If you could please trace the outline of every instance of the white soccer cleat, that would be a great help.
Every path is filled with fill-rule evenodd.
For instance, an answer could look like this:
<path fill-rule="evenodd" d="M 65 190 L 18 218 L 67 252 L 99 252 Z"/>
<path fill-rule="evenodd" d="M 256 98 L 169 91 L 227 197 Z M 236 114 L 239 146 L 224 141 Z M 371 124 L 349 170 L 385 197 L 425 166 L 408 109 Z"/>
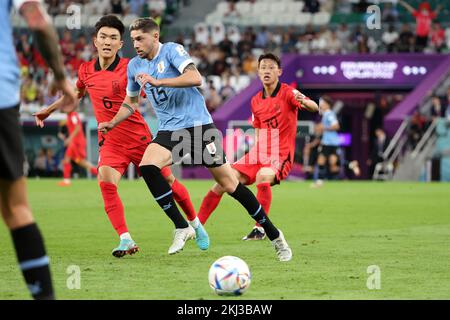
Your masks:
<path fill-rule="evenodd" d="M 288 243 L 287 243 L 281 230 L 279 230 L 279 237 L 271 241 L 276 251 L 278 257 L 280 261 L 290 261 L 292 258 L 292 251 L 289 247 Z"/>
<path fill-rule="evenodd" d="M 174 240 L 171 246 L 168 251 L 169 254 L 173 254 L 177 253 L 182 250 L 187 240 L 194 239 L 195 237 L 195 231 L 193 227 L 189 225 L 187 228 L 183 228 L 177 229 L 174 230 Z"/>

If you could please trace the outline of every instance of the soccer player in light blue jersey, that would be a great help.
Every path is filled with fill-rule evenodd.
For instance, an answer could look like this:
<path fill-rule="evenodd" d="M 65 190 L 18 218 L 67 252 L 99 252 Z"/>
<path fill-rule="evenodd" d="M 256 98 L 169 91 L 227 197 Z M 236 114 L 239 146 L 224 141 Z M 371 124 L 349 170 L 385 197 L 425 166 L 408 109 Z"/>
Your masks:
<path fill-rule="evenodd" d="M 318 156 L 317 160 L 318 170 L 318 177 L 312 187 L 318 187 L 322 186 L 324 178 L 327 176 L 331 178 L 336 178 L 339 174 L 340 169 L 339 164 L 339 158 L 337 152 L 339 145 L 339 138 L 338 131 L 340 127 L 337 117 L 334 111 L 331 109 L 333 102 L 329 96 L 322 96 L 319 102 L 319 106 L 322 113 L 321 127 L 323 131 L 321 143 L 318 149 Z"/>
<path fill-rule="evenodd" d="M 224 155 L 220 133 L 214 125 L 211 117 L 206 108 L 204 99 L 196 87 L 201 85 L 202 78 L 189 55 L 180 44 L 172 43 L 159 43 L 159 26 L 152 18 L 143 18 L 135 20 L 130 27 L 131 36 L 137 55 L 128 64 L 128 77 L 127 96 L 115 117 L 109 122 L 100 123 L 98 129 L 105 134 L 134 113 L 138 106 L 139 92 L 143 90 L 153 106 L 159 121 L 159 130 L 157 136 L 148 147 L 140 164 L 140 171 L 152 195 L 175 225 L 174 241 L 168 252 L 173 254 L 182 250 L 187 240 L 193 237 L 193 230 L 182 216 L 175 204 L 170 187 L 161 174 L 161 169 L 190 154 L 195 164 L 201 164 L 208 168 L 214 178 L 223 189 L 240 203 L 257 222 L 262 226 L 273 245 L 280 261 L 289 261 L 292 257 L 292 253 L 281 231 L 274 226 L 252 192 L 238 181 Z"/>
<path fill-rule="evenodd" d="M 1 0 L 0 6 L 0 115 L 0 204 L 3 219 L 11 234 L 20 268 L 30 292 L 35 299 L 54 299 L 54 295 L 49 266 L 49 261 L 41 234 L 33 218 L 28 201 L 26 189 L 26 181 L 23 170 L 24 160 L 24 155 L 19 118 L 20 96 L 19 98 L 20 84 L 19 68 L 12 37 L 12 26 L 10 20 L 10 12 L 13 5 L 21 14 L 33 32 L 41 53 L 47 63 L 54 73 L 56 85 L 65 95 L 65 110 L 69 111 L 75 108 L 76 96 L 69 82 L 65 79 L 65 75 L 62 57 L 58 47 L 58 41 L 56 33 L 51 25 L 50 20 L 39 0 Z"/>

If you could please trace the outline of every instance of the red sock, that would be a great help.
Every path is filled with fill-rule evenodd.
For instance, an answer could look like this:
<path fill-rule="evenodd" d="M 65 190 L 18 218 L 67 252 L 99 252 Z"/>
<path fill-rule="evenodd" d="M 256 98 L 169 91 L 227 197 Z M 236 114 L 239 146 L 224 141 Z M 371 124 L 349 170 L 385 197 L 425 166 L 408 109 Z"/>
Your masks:
<path fill-rule="evenodd" d="M 193 221 L 197 216 L 189 195 L 188 191 L 184 185 L 180 183 L 176 178 L 174 182 L 172 185 L 173 196 L 175 200 L 183 210 L 189 221 Z"/>
<path fill-rule="evenodd" d="M 70 179 L 71 177 L 71 169 L 72 171 L 71 163 L 69 162 L 63 164 L 63 178 L 66 179 Z"/>
<path fill-rule="evenodd" d="M 98 175 L 98 171 L 96 167 L 92 167 L 90 170 L 90 172 L 92 175 L 97 176 Z"/>
<path fill-rule="evenodd" d="M 270 206 L 271 206 L 272 197 L 272 193 L 270 183 L 266 182 L 267 183 L 261 183 L 257 185 L 258 192 L 257 193 L 256 197 L 258 201 L 261 205 L 266 213 L 266 215 L 269 215 Z M 256 226 L 260 227 L 260 225 L 256 223 Z"/>
<path fill-rule="evenodd" d="M 127 226 L 125 220 L 124 212 L 124 208 L 120 198 L 117 192 L 117 186 L 111 183 L 102 181 L 99 184 L 103 197 L 105 210 L 112 225 L 120 237 L 122 233 L 128 232 Z"/>
<path fill-rule="evenodd" d="M 203 200 L 198 214 L 199 219 L 202 224 L 205 224 L 208 219 L 214 210 L 215 210 L 219 203 L 223 195 L 219 195 L 210 190 Z"/>

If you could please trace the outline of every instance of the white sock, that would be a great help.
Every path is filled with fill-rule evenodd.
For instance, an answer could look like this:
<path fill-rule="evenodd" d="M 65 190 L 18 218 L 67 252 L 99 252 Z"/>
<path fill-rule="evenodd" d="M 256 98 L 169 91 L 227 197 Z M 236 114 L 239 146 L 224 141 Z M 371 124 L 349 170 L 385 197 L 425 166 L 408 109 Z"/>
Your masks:
<path fill-rule="evenodd" d="M 127 233 L 124 233 L 120 235 L 120 239 L 123 240 L 123 239 L 132 240 L 131 236 L 129 232 L 125 232 Z"/>
<path fill-rule="evenodd" d="M 67 184 L 71 182 L 71 180 L 66 178 L 65 179 L 64 177 L 63 182 Z"/>
<path fill-rule="evenodd" d="M 195 229 L 199 227 L 200 223 L 199 219 L 198 218 L 197 216 L 194 220 L 190 221 L 189 222 L 190 225 Z"/>

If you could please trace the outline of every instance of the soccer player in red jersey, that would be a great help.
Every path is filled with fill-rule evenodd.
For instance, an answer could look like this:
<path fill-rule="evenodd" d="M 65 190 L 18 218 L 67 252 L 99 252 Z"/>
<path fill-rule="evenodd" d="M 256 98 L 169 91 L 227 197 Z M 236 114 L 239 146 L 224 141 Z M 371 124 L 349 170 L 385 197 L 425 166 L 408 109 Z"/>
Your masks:
<path fill-rule="evenodd" d="M 258 190 L 257 198 L 268 215 L 272 198 L 271 187 L 287 177 L 291 169 L 294 157 L 298 109 L 314 112 L 320 111 L 318 105 L 312 100 L 306 97 L 297 90 L 286 84 L 279 82 L 279 77 L 282 72 L 280 58 L 270 53 L 260 55 L 258 62 L 258 75 L 263 85 L 263 90 L 255 95 L 251 100 L 252 120 L 255 131 L 255 146 L 244 156 L 232 165 L 235 174 L 241 183 L 248 185 L 256 184 Z M 219 184 L 215 184 L 203 200 L 198 214 L 200 221 L 204 224 L 219 203 L 224 191 Z M 242 240 L 257 240 L 265 238 L 264 229 L 257 224 L 253 230 Z"/>
<path fill-rule="evenodd" d="M 152 137 L 149 128 L 139 111 L 135 113 L 105 136 L 99 132 L 99 144 L 98 179 L 104 202 L 106 212 L 111 223 L 120 237 L 120 245 L 111 252 L 116 257 L 121 257 L 127 254 L 133 254 L 138 251 L 138 247 L 132 239 L 125 222 L 124 208 L 117 191 L 117 186 L 122 176 L 130 163 L 135 164 L 137 168 Z M 98 58 L 81 65 L 78 74 L 77 89 L 81 98 L 87 91 L 92 102 L 94 113 L 98 123 L 110 121 L 115 115 L 121 106 L 126 95 L 127 79 L 127 67 L 129 59 L 119 57 L 118 52 L 123 46 L 122 36 L 125 28 L 123 24 L 116 16 L 108 15 L 103 17 L 95 24 L 96 34 L 94 42 L 98 52 Z M 172 174 L 170 167 L 164 167 L 162 171 L 163 176 L 170 184 L 176 201 L 182 208 L 191 224 L 196 231 L 200 228 L 204 230 L 198 219 L 187 190 Z M 58 101 L 47 108 L 35 114 L 37 125 L 43 127 L 43 122 L 61 103 Z M 209 248 L 209 238 L 206 232 L 196 233 L 196 242 L 200 249 L 205 250 Z"/>
<path fill-rule="evenodd" d="M 63 180 L 57 184 L 61 186 L 69 186 L 71 183 L 70 179 L 72 170 L 71 161 L 73 161 L 85 169 L 90 171 L 93 175 L 97 176 L 97 168 L 93 164 L 86 160 L 86 141 L 81 120 L 78 113 L 75 111 L 67 113 L 67 118 L 66 125 L 68 130 L 69 136 L 64 139 L 64 145 L 67 147 L 63 161 Z"/>

